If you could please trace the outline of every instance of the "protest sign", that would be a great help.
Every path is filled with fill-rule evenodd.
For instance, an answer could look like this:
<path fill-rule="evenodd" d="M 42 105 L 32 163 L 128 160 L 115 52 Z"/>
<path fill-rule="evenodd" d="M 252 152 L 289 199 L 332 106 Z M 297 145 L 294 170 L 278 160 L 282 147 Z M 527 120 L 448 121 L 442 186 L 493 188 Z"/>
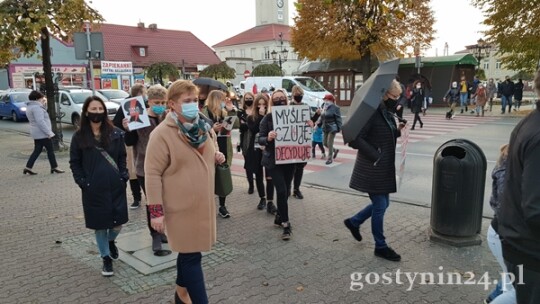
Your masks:
<path fill-rule="evenodd" d="M 275 156 L 276 164 L 281 164 L 307 162 L 311 155 L 311 138 L 312 128 L 308 126 L 306 122 L 310 119 L 310 110 L 308 105 L 295 105 L 293 106 L 276 106 L 272 107 L 272 114 L 274 130 L 277 135 L 275 139 Z"/>
<path fill-rule="evenodd" d="M 136 97 L 128 98 L 122 101 L 121 108 L 124 112 L 125 116 L 128 120 L 128 127 L 130 131 L 150 126 L 150 122 L 142 96 L 138 96 Z"/>

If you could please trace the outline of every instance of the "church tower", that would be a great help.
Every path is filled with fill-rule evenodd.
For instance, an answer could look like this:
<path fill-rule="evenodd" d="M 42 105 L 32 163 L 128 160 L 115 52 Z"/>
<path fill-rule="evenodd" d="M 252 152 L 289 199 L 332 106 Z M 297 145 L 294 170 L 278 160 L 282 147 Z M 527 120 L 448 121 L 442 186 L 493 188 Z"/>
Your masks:
<path fill-rule="evenodd" d="M 278 24 L 289 25 L 289 11 L 288 0 L 256 0 L 256 26 L 264 25 L 269 24 Z"/>

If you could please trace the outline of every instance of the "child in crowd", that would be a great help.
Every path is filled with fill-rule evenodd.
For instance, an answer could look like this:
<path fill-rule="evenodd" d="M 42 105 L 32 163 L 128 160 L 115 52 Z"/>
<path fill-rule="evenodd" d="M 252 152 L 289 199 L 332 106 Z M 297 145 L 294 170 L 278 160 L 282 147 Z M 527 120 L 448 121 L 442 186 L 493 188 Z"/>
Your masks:
<path fill-rule="evenodd" d="M 325 149 L 323 145 L 323 136 L 322 127 L 319 125 L 315 125 L 313 130 L 312 137 L 312 158 L 315 159 L 316 157 L 316 148 L 318 145 L 321 151 L 322 155 L 321 159 L 325 159 L 326 157 L 325 153 Z"/>

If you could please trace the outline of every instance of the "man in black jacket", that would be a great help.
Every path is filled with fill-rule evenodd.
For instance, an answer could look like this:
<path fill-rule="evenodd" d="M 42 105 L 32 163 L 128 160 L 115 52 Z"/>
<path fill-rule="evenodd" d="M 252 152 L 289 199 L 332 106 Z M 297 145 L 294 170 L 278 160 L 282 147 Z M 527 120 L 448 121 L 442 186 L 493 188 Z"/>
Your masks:
<path fill-rule="evenodd" d="M 513 131 L 510 138 L 505 187 L 503 194 L 503 200 L 500 208 L 499 233 L 502 239 L 503 255 L 509 272 L 514 274 L 515 278 L 514 285 L 516 289 L 517 302 L 521 304 L 525 303 L 534 304 L 540 303 L 540 190 L 538 186 L 540 179 L 540 101 L 537 101 L 535 110 L 518 124 Z M 536 92 L 540 95 L 540 70 L 538 70 L 534 82 Z"/>
<path fill-rule="evenodd" d="M 514 84 L 511 80 L 509 76 L 506 76 L 504 81 L 501 86 L 501 99 L 502 107 L 501 114 L 505 113 L 506 106 L 508 105 L 508 113 L 511 113 L 512 101 L 512 97 L 514 94 Z"/>

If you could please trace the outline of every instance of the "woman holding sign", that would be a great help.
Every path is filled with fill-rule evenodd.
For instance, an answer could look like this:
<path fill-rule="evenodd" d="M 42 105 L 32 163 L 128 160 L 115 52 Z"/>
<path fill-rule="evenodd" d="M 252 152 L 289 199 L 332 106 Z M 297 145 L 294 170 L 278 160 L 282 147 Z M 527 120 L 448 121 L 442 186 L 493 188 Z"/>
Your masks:
<path fill-rule="evenodd" d="M 217 135 L 217 140 L 219 151 L 225 155 L 228 165 L 230 166 L 232 162 L 233 151 L 230 133 L 233 126 L 238 128 L 239 122 L 237 118 L 237 110 L 231 102 L 226 93 L 218 90 L 213 90 L 208 95 L 205 105 L 201 111 L 203 114 L 211 120 L 213 129 Z M 223 218 L 229 218 L 230 215 L 225 205 L 226 197 L 219 197 L 219 206 L 218 213 Z"/>
<path fill-rule="evenodd" d="M 288 105 L 288 101 L 286 93 L 283 89 L 278 89 L 273 92 L 270 100 L 268 114 L 267 113 L 261 122 L 259 134 L 259 144 L 265 147 L 262 158 L 262 163 L 269 172 L 272 178 L 277 195 L 277 201 L 278 211 L 274 223 L 279 226 L 283 227 L 282 240 L 289 240 L 291 236 L 291 225 L 289 221 L 288 208 L 288 193 L 290 193 L 290 189 L 295 169 L 295 162 L 280 164 L 276 164 L 276 140 L 281 141 L 274 128 L 273 113 L 279 110 L 278 108 Z M 285 119 L 288 121 L 282 123 L 287 126 L 292 117 L 281 117 L 278 119 Z M 309 119 L 309 110 L 308 108 L 305 123 L 307 126 Z M 311 147 L 309 145 L 306 151 L 309 155 Z M 298 115 L 297 117 L 293 119 L 298 119 Z"/>

